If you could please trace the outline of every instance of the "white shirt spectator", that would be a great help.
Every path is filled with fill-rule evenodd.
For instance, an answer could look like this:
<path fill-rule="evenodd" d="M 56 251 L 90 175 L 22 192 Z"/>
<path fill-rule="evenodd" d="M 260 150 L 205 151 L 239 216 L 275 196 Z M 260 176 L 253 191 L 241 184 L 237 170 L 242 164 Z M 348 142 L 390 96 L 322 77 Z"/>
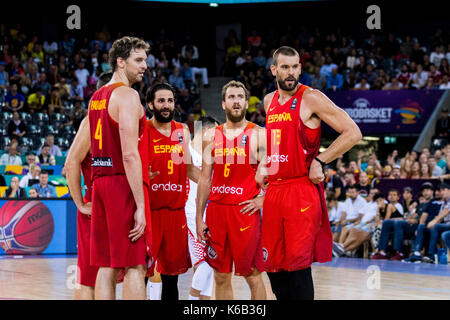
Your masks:
<path fill-rule="evenodd" d="M 77 69 L 75 72 L 75 74 L 78 80 L 80 85 L 84 88 L 87 87 L 88 83 L 87 82 L 89 75 L 90 75 L 88 70 L 84 68 L 85 69 Z"/>
<path fill-rule="evenodd" d="M 365 224 L 368 223 L 374 219 L 377 213 L 377 209 L 378 209 L 377 203 L 372 201 L 367 203 L 366 206 L 363 218 L 361 220 L 361 224 Z"/>
<path fill-rule="evenodd" d="M 418 88 L 425 86 L 428 78 L 428 72 L 424 71 L 422 71 L 419 75 L 418 72 L 417 72 L 412 75 L 412 86 Z"/>
<path fill-rule="evenodd" d="M 355 84 L 354 88 L 357 89 L 361 88 L 362 84 L 361 86 L 361 83 L 356 83 L 358 84 Z M 367 83 L 366 82 L 365 87 L 368 91 L 370 89 L 370 85 Z"/>
<path fill-rule="evenodd" d="M 439 87 L 439 89 L 444 90 L 450 89 L 450 83 L 448 80 L 447 83 L 442 83 Z"/>
<path fill-rule="evenodd" d="M 153 69 L 155 68 L 156 62 L 155 56 L 150 53 L 147 57 L 146 62 L 147 66 L 149 67 L 147 68 Z"/>
<path fill-rule="evenodd" d="M 58 51 L 58 46 L 57 42 L 54 41 L 50 43 L 48 41 L 44 41 L 43 45 L 44 51 L 50 54 L 52 54 L 54 52 Z"/>
<path fill-rule="evenodd" d="M 440 167 L 436 165 L 432 171 L 432 176 L 437 177 L 441 177 L 439 176 L 443 175 L 443 169 Z"/>
<path fill-rule="evenodd" d="M 359 215 L 365 213 L 365 209 L 367 204 L 366 200 L 359 195 L 358 195 L 356 199 L 353 202 L 351 198 L 348 198 L 344 203 L 344 209 L 346 213 L 346 220 L 352 220 L 358 218 Z"/>
<path fill-rule="evenodd" d="M 331 222 L 335 222 L 339 221 L 342 215 L 342 214 L 345 210 L 344 202 L 338 202 L 336 208 L 332 208 L 329 212 L 329 221 Z"/>
<path fill-rule="evenodd" d="M 194 45 L 190 45 L 191 49 L 193 50 L 193 54 L 191 58 L 191 59 L 196 60 L 200 59 L 199 58 L 198 48 Z M 188 46 L 189 45 L 184 45 L 181 50 L 181 54 L 185 59 L 186 57 L 186 50 Z"/>
<path fill-rule="evenodd" d="M 326 76 L 331 76 L 333 67 L 334 68 L 338 68 L 337 64 L 331 63 L 329 65 L 325 64 L 321 67 L 320 72 L 320 73 L 325 75 Z"/>
<path fill-rule="evenodd" d="M 441 60 L 446 56 L 441 52 L 442 53 L 432 52 L 430 56 L 430 62 L 434 64 L 437 68 L 439 68 Z"/>
<path fill-rule="evenodd" d="M 359 58 L 358 58 L 355 56 L 348 56 L 347 59 L 346 64 L 347 68 L 353 69 L 356 65 L 359 65 Z"/>
<path fill-rule="evenodd" d="M 20 156 L 16 155 L 12 156 L 7 152 L 0 157 L 0 165 L 22 165 L 22 161 Z"/>
<path fill-rule="evenodd" d="M 403 217 L 404 214 L 404 210 L 403 206 L 399 203 L 396 203 L 394 206 L 399 212 Z"/>
<path fill-rule="evenodd" d="M 37 179 L 40 177 L 38 176 L 37 176 L 34 178 L 33 177 L 29 171 L 27 174 L 28 175 L 23 176 L 19 183 L 19 187 L 24 188 L 28 187 L 29 180 L 31 179 Z"/>

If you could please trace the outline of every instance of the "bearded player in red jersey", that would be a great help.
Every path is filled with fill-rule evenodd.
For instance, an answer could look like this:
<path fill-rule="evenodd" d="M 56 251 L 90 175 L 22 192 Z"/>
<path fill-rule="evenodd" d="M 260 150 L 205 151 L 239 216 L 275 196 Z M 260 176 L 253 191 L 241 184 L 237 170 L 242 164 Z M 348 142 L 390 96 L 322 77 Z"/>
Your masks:
<path fill-rule="evenodd" d="M 150 249 L 143 235 L 150 232 L 146 217 L 150 214 L 143 184 L 142 163 L 138 143 L 146 128 L 145 124 L 146 118 L 138 93 L 131 88 L 132 84 L 141 81 L 146 67 L 145 62 L 149 45 L 142 40 L 131 37 L 124 37 L 114 42 L 109 53 L 109 61 L 114 72 L 110 82 L 95 92 L 89 105 L 89 119 L 92 160 L 92 180 L 93 190 L 92 197 L 91 252 L 90 265 L 99 267 L 95 285 L 95 299 L 115 299 L 115 286 L 117 277 L 121 269 L 125 269 L 123 291 L 123 299 L 146 299 L 144 280 L 147 262 L 147 254 Z"/>
<path fill-rule="evenodd" d="M 147 122 L 149 146 L 148 147 L 151 170 L 159 173 L 150 182 L 149 198 L 150 198 L 153 239 L 153 256 L 156 261 L 156 269 L 161 275 L 162 282 L 161 301 L 178 300 L 178 275 L 184 273 L 192 266 L 188 246 L 188 231 L 185 210 L 187 195 L 186 186 L 188 177 L 197 183 L 201 171 L 193 165 L 189 151 L 190 133 L 187 125 L 173 121 L 175 102 L 175 90 L 169 83 L 156 83 L 147 91 L 147 104 L 155 116 Z"/>
<path fill-rule="evenodd" d="M 314 300 L 314 290 L 311 269 L 312 262 L 326 262 L 332 260 L 332 238 L 324 196 L 323 179 L 324 181 L 323 165 L 329 163 L 349 150 L 361 139 L 361 132 L 353 120 L 322 93 L 299 83 L 298 79 L 301 72 L 300 56 L 295 49 L 288 47 L 280 47 L 273 55 L 272 73 L 276 78 L 278 90 L 267 95 L 263 100 L 266 112 L 267 146 L 267 167 L 258 172 L 257 180 L 260 185 L 264 185 L 265 177 L 269 179 L 263 207 L 263 240 L 265 267 L 269 277 L 273 291 L 277 298 L 294 300 L 305 299 Z M 340 134 L 327 150 L 318 155 L 322 120 Z"/>
<path fill-rule="evenodd" d="M 216 299 L 233 300 L 233 294 L 231 283 L 233 263 L 236 275 L 244 276 L 251 290 L 251 299 L 256 300 L 266 300 L 266 292 L 261 273 L 263 269 L 263 255 L 261 239 L 261 211 L 264 197 L 257 197 L 260 191 L 255 179 L 258 163 L 265 155 L 265 130 L 246 120 L 245 116 L 248 105 L 249 94 L 244 85 L 236 81 L 231 81 L 222 88 L 222 107 L 226 114 L 226 123 L 217 127 L 208 130 L 203 141 L 203 156 L 201 176 L 198 184 L 197 203 L 197 235 L 200 240 L 207 241 L 205 258 L 208 263 L 215 271 L 214 275 L 216 284 Z M 209 197 L 209 202 L 206 214 L 206 221 L 203 223 L 203 214 Z"/>

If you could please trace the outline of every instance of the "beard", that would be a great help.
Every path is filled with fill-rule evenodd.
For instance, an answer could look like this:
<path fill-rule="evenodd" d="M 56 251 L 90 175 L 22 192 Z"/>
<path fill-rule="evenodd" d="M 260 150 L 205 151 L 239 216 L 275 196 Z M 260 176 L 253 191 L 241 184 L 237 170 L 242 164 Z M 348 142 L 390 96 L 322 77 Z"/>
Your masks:
<path fill-rule="evenodd" d="M 241 113 L 238 115 L 233 114 L 233 109 L 230 109 L 232 110 L 226 108 L 225 111 L 227 119 L 229 119 L 231 122 L 236 123 L 241 121 L 244 119 L 246 112 L 246 111 L 243 107 Z"/>
<path fill-rule="evenodd" d="M 298 83 L 298 79 L 296 79 L 293 77 L 288 77 L 285 79 L 283 81 L 280 77 L 276 76 L 276 80 L 279 88 L 285 91 L 291 91 L 295 89 Z M 291 85 L 289 85 L 285 82 L 288 80 L 292 80 L 295 82 Z"/>
<path fill-rule="evenodd" d="M 174 110 L 164 109 L 160 110 L 154 109 L 153 112 L 154 115 L 156 120 L 161 123 L 166 123 L 171 122 L 174 116 Z M 161 113 L 165 111 L 169 111 L 170 113 L 168 117 L 164 117 Z"/>

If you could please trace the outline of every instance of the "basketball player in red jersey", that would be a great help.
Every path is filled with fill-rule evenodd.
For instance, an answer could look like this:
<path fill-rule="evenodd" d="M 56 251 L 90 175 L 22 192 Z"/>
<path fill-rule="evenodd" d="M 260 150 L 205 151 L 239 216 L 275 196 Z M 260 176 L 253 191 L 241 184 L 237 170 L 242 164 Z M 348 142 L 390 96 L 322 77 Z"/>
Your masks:
<path fill-rule="evenodd" d="M 191 267 L 191 263 L 188 245 L 188 228 L 184 209 L 187 198 L 186 183 L 187 185 L 187 177 L 197 183 L 201 171 L 193 165 L 189 151 L 190 133 L 187 125 L 173 121 L 175 102 L 175 90 L 169 83 L 156 83 L 147 91 L 147 103 L 154 116 L 151 120 L 147 120 L 149 158 L 151 170 L 159 173 L 150 182 L 149 195 L 150 199 L 153 239 L 153 256 L 156 261 L 156 270 L 161 274 L 162 284 L 161 300 L 178 300 L 178 275 L 184 273 Z"/>
<path fill-rule="evenodd" d="M 65 164 L 68 184 L 72 198 L 78 208 L 77 217 L 77 245 L 78 249 L 77 270 L 77 282 L 79 285 L 75 293 L 75 300 L 94 300 L 94 289 L 98 268 L 90 265 L 90 233 L 91 223 L 90 223 L 92 190 L 91 175 L 90 133 L 87 116 L 80 124 L 78 131 L 73 141 L 67 156 Z M 112 76 L 112 72 L 107 72 L 100 75 L 97 85 L 97 90 L 109 81 Z M 83 175 L 86 187 L 84 199 L 82 195 L 80 173 Z"/>
<path fill-rule="evenodd" d="M 91 265 L 99 267 L 95 287 L 95 299 L 115 299 L 115 287 L 117 276 L 121 269 L 125 269 L 123 291 L 123 299 L 146 299 L 144 281 L 148 246 L 143 235 L 149 230 L 146 226 L 146 202 L 143 185 L 142 164 L 138 146 L 139 137 L 144 134 L 146 117 L 137 92 L 131 88 L 132 84 L 141 81 L 146 67 L 148 44 L 138 38 L 124 37 L 114 42 L 109 53 L 109 62 L 112 66 L 113 74 L 111 81 L 95 92 L 89 105 L 89 119 L 92 160 L 92 183 L 93 187 L 91 233 Z"/>
<path fill-rule="evenodd" d="M 311 266 L 314 261 L 321 262 L 332 261 L 332 237 L 325 204 L 323 184 L 324 176 L 322 166 L 332 161 L 352 148 L 361 138 L 361 132 L 353 120 L 322 93 L 299 83 L 298 79 L 301 72 L 300 57 L 295 49 L 288 47 L 282 47 L 275 51 L 271 68 L 272 73 L 276 78 L 278 90 L 267 95 L 263 100 L 266 112 L 267 146 L 267 175 L 257 173 L 257 180 L 260 185 L 264 185 L 265 177 L 269 180 L 263 208 L 263 240 L 265 267 L 274 293 L 278 299 L 314 299 L 314 290 L 311 272 Z M 340 134 L 326 151 L 318 155 L 322 120 Z"/>
<path fill-rule="evenodd" d="M 217 127 L 208 130 L 203 141 L 203 156 L 201 176 L 198 184 L 197 203 L 197 235 L 200 240 L 207 241 L 205 259 L 215 271 L 214 275 L 216 283 L 216 299 L 233 300 L 233 293 L 231 283 L 233 260 L 236 275 L 244 276 L 251 290 L 251 298 L 257 300 L 266 300 L 266 292 L 261 273 L 263 269 L 263 255 L 261 239 L 261 211 L 264 197 L 257 197 L 260 192 L 255 178 L 258 162 L 265 154 L 265 130 L 246 120 L 245 116 L 248 105 L 249 94 L 244 85 L 236 81 L 231 81 L 222 88 L 222 106 L 226 114 L 226 123 Z M 206 221 L 203 223 L 203 214 L 209 197 L 209 202 L 206 214 Z"/>

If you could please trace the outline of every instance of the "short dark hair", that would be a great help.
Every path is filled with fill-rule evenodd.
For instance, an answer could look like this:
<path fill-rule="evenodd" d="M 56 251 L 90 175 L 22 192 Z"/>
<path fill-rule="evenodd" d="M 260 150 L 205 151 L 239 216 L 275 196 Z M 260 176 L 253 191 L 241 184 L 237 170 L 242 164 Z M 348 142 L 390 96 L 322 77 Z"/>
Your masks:
<path fill-rule="evenodd" d="M 337 198 L 335 193 L 333 192 L 329 192 L 326 199 L 327 202 L 336 201 L 337 201 Z"/>
<path fill-rule="evenodd" d="M 42 171 L 38 174 L 40 175 L 44 174 L 49 175 L 49 172 L 46 170 L 40 170 Z"/>
<path fill-rule="evenodd" d="M 117 65 L 117 58 L 121 58 L 125 60 L 130 56 L 132 50 L 139 49 L 143 49 L 147 52 L 149 51 L 150 47 L 148 43 L 141 39 L 136 37 L 125 36 L 121 38 L 116 40 L 115 40 L 108 54 L 108 61 L 112 68 L 112 72 L 116 71 Z"/>
<path fill-rule="evenodd" d="M 213 117 L 211 116 L 202 116 L 197 120 L 202 122 L 202 126 L 207 127 L 212 127 L 216 125 L 221 123 Z"/>
<path fill-rule="evenodd" d="M 42 147 L 42 149 L 46 147 L 49 147 L 50 149 L 50 145 L 46 143 L 44 143 Z"/>
<path fill-rule="evenodd" d="M 111 80 L 113 73 L 112 71 L 108 71 L 99 75 L 98 80 L 96 86 L 97 89 L 101 88 L 103 86 Z"/>
<path fill-rule="evenodd" d="M 300 57 L 299 53 L 294 48 L 287 46 L 282 46 L 275 51 L 273 55 L 273 65 L 277 66 L 277 61 L 278 57 L 280 54 L 288 56 L 296 56 L 296 55 Z"/>
<path fill-rule="evenodd" d="M 156 92 L 160 90 L 168 90 L 172 92 L 174 96 L 174 100 L 176 100 L 177 96 L 176 91 L 173 86 L 166 82 L 157 82 L 151 86 L 147 91 L 146 96 L 146 102 L 149 103 L 153 103 L 155 98 Z"/>
<path fill-rule="evenodd" d="M 384 199 L 385 199 L 385 196 L 380 192 L 379 192 L 375 194 L 373 200 L 374 201 L 376 201 L 381 198 Z"/>
<path fill-rule="evenodd" d="M 393 188 L 389 190 L 388 193 L 395 192 L 398 194 L 396 195 L 400 195 L 400 194 L 399 190 Z"/>
<path fill-rule="evenodd" d="M 354 184 L 355 185 L 351 185 L 347 187 L 347 190 L 354 189 L 358 190 L 356 189 L 358 189 L 356 185 Z"/>

